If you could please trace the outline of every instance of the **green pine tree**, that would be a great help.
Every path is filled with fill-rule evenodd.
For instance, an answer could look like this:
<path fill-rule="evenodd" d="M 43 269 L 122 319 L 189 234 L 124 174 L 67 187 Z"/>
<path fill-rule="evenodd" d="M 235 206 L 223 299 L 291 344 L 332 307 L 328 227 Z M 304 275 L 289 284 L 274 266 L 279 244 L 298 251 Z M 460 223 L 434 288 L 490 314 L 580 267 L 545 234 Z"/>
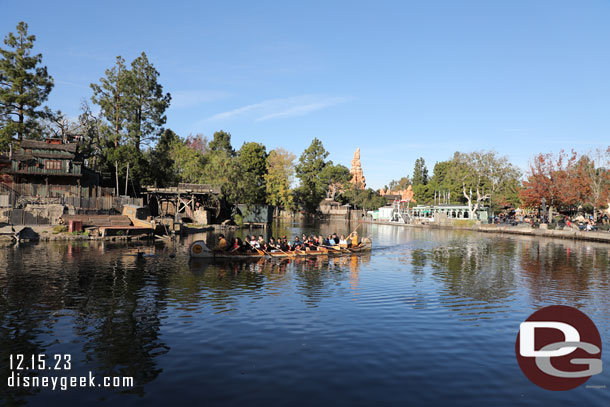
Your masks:
<path fill-rule="evenodd" d="M 147 144 L 157 139 L 166 121 L 165 112 L 170 104 L 171 96 L 168 92 L 164 94 L 162 85 L 158 83 L 158 79 L 159 73 L 148 59 L 143 51 L 140 56 L 133 61 L 131 65 L 132 69 L 128 72 L 128 85 L 129 95 L 127 108 L 129 112 L 127 129 L 130 138 L 133 142 L 137 150 L 140 150 L 141 144 Z"/>
<path fill-rule="evenodd" d="M 231 156 L 235 156 L 235 151 L 231 144 L 231 134 L 222 130 L 213 133 L 213 140 L 209 142 L 209 148 L 211 152 L 223 151 Z"/>
<path fill-rule="evenodd" d="M 413 185 L 426 185 L 428 182 L 428 170 L 422 157 L 421 157 L 416 160 L 412 179 Z"/>
<path fill-rule="evenodd" d="M 115 66 L 105 71 L 105 77 L 100 78 L 100 84 L 90 84 L 93 91 L 92 102 L 101 107 L 101 115 L 106 119 L 113 131 L 114 137 L 113 143 L 116 148 L 122 143 L 122 139 L 125 137 L 124 130 L 126 128 L 129 115 L 128 108 L 128 102 L 129 92 L 128 88 L 129 76 L 128 70 L 125 66 L 125 60 L 118 55 Z"/>
<path fill-rule="evenodd" d="M 150 143 L 158 138 L 166 121 L 165 112 L 169 106 L 172 97 L 169 93 L 163 94 L 163 88 L 158 82 L 159 73 L 150 62 L 145 53 L 143 53 L 131 63 L 131 70 L 125 66 L 125 61 L 121 56 L 117 56 L 115 66 L 105 71 L 105 77 L 100 78 L 100 84 L 90 84 L 93 91 L 92 102 L 100 106 L 104 118 L 110 123 L 114 133 L 114 146 L 117 147 L 124 142 L 132 144 L 136 150 L 141 151 L 141 145 Z"/>
<path fill-rule="evenodd" d="M 329 154 L 325 149 L 321 141 L 315 137 L 311 144 L 302 154 L 299 159 L 299 162 L 295 168 L 297 177 L 300 181 L 300 185 L 295 192 L 302 207 L 309 212 L 312 213 L 316 211 L 319 204 L 325 196 L 328 185 L 325 185 L 321 177 L 322 172 L 328 163 L 325 160 Z"/>
<path fill-rule="evenodd" d="M 7 49 L 0 48 L 0 110 L 0 149 L 4 149 L 15 136 L 20 139 L 36 137 L 38 129 L 38 119 L 46 117 L 49 110 L 40 107 L 46 100 L 53 87 L 53 78 L 48 74 L 46 66 L 41 66 L 42 60 L 42 54 L 32 54 L 35 39 L 35 35 L 28 35 L 28 25 L 21 21 L 17 26 L 17 34 L 9 33 L 4 40 Z"/>
<path fill-rule="evenodd" d="M 239 182 L 238 184 L 240 193 L 239 202 L 250 205 L 255 204 L 263 204 L 266 200 L 266 195 L 265 176 L 267 172 L 266 162 L 268 154 L 264 145 L 254 142 L 249 142 L 243 144 L 238 153 L 237 159 L 239 170 Z"/>

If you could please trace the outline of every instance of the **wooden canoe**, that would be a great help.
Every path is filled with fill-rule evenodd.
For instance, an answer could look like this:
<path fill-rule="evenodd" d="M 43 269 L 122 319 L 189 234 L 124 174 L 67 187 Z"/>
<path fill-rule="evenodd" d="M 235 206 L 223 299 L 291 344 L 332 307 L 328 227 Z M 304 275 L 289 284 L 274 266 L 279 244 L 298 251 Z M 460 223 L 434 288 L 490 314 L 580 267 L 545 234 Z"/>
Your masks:
<path fill-rule="evenodd" d="M 208 248 L 204 241 L 199 240 L 192 243 L 189 248 L 189 255 L 193 258 L 226 259 L 244 260 L 262 258 L 284 258 L 307 257 L 332 256 L 338 256 L 370 251 L 372 248 L 372 244 L 371 240 L 364 237 L 362 241 L 358 246 L 349 248 L 341 248 L 337 246 L 322 247 L 318 247 L 318 250 L 304 251 L 299 250 L 295 251 L 285 252 L 279 251 L 259 253 L 253 252 L 239 253 L 213 250 Z"/>

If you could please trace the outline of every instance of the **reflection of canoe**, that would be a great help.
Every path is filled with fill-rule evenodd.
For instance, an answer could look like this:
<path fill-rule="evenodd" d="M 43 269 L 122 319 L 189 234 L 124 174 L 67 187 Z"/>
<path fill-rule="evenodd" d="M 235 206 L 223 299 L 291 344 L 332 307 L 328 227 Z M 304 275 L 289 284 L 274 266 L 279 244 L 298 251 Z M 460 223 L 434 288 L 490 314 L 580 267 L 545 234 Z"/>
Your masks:
<path fill-rule="evenodd" d="M 341 248 L 337 246 L 327 247 L 319 247 L 318 250 L 308 251 L 299 251 L 283 252 L 279 251 L 271 252 L 266 252 L 261 254 L 253 252 L 241 253 L 211 250 L 207 246 L 204 241 L 199 240 L 192 243 L 189 249 L 189 255 L 193 258 L 207 258 L 220 259 L 224 258 L 231 259 L 242 259 L 244 260 L 266 258 L 287 258 L 306 257 L 331 256 L 338 256 L 370 251 L 372 247 L 372 241 L 368 238 L 363 238 L 361 243 L 357 247 Z"/>

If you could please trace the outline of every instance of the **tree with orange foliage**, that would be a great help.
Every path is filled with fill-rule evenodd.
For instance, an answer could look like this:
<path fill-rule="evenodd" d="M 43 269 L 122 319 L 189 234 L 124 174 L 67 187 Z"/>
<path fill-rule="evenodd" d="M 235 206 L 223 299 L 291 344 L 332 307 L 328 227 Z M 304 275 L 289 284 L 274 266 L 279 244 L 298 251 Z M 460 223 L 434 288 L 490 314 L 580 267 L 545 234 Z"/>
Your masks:
<path fill-rule="evenodd" d="M 597 209 L 610 205 L 610 145 L 607 149 L 599 148 L 581 157 L 576 166 L 577 177 L 586 187 L 582 202 L 592 205 L 594 213 L 594 218 L 597 218 Z"/>
<path fill-rule="evenodd" d="M 542 198 L 545 198 L 549 208 L 549 219 L 552 219 L 553 208 L 556 207 L 573 205 L 579 203 L 586 191 L 584 192 L 585 182 L 579 181 L 575 170 L 577 154 L 573 151 L 569 155 L 563 149 L 556 155 L 550 153 L 536 155 L 530 165 L 530 169 L 528 179 L 523 182 L 523 188 L 520 192 L 520 196 L 525 206 L 535 207 L 540 205 Z"/>

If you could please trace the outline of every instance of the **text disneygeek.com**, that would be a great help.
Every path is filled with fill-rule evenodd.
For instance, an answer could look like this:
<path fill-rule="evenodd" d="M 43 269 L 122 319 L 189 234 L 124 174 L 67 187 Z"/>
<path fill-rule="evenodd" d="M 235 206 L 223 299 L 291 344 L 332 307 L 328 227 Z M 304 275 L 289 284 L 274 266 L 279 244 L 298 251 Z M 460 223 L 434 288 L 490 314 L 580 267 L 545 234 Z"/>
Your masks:
<path fill-rule="evenodd" d="M 7 380 L 7 384 L 9 388 L 49 388 L 53 390 L 60 390 L 64 391 L 73 388 L 128 388 L 133 387 L 134 383 L 133 377 L 109 376 L 96 377 L 90 370 L 87 376 L 62 376 L 30 375 L 35 372 L 44 373 L 61 370 L 68 371 L 72 369 L 71 355 L 67 354 L 46 355 L 44 354 L 28 356 L 18 354 L 9 356 L 9 364 L 11 373 Z"/>

